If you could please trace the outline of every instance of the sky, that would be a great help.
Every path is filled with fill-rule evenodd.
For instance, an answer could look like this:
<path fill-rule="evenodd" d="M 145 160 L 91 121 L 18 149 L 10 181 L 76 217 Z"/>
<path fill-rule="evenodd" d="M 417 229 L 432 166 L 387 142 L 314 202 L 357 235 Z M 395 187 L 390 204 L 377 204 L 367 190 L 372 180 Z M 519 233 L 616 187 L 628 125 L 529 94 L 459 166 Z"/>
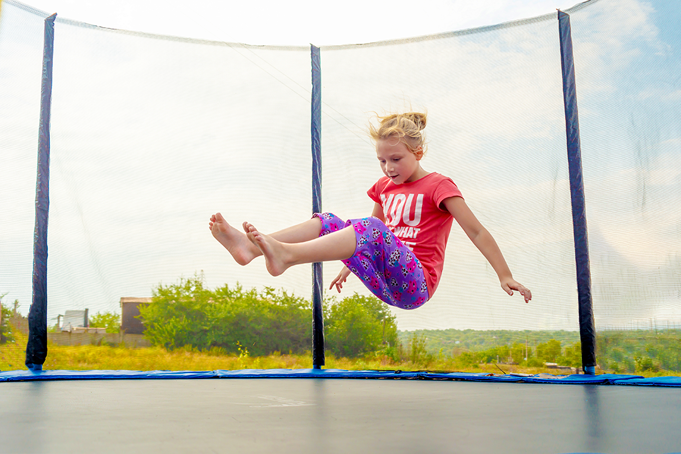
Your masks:
<path fill-rule="evenodd" d="M 56 13 L 61 17 L 107 27 L 192 38 L 258 44 L 285 45 L 318 45 L 353 44 L 418 36 L 490 25 L 552 13 L 558 8 L 566 9 L 577 4 L 579 0 L 425 0 L 417 3 L 412 1 L 352 0 L 333 2 L 326 0 L 303 0 L 281 1 L 277 0 L 245 1 L 197 0 L 190 2 L 174 0 L 97 0 L 28 0 L 23 3 L 48 13 Z"/>

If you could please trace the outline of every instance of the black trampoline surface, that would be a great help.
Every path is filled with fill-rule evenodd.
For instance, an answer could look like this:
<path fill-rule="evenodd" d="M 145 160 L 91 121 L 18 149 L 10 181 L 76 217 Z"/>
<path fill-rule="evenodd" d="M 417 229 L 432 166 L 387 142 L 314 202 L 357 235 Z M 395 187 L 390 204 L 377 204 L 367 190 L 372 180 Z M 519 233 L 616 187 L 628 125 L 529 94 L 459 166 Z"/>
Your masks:
<path fill-rule="evenodd" d="M 14 382 L 0 386 L 0 453 L 205 453 L 349 453 L 380 452 L 445 453 L 660 453 L 681 452 L 681 390 L 677 388 L 581 385 L 342 379 L 232 379 L 168 380 L 101 380 Z"/>

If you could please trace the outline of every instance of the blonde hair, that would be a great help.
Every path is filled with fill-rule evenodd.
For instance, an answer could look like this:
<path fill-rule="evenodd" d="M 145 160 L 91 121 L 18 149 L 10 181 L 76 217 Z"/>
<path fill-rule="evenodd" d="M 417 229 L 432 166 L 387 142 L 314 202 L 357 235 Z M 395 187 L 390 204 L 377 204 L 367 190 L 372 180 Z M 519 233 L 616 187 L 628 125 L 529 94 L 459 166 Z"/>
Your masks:
<path fill-rule="evenodd" d="M 421 131 L 426 127 L 427 121 L 427 114 L 418 112 L 409 112 L 382 116 L 376 115 L 379 122 L 378 128 L 370 123 L 369 128 L 369 133 L 374 141 L 382 140 L 390 138 L 396 138 L 401 142 L 405 144 L 412 153 L 416 153 L 420 146 L 424 154 L 426 150 L 425 136 Z"/>

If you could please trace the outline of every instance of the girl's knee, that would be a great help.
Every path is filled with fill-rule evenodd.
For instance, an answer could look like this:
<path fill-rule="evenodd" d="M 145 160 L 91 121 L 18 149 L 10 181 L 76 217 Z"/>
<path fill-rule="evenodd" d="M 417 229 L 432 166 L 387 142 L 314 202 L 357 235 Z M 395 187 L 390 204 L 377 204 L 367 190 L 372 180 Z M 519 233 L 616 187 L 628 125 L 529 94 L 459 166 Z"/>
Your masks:
<path fill-rule="evenodd" d="M 326 212 L 322 213 L 316 213 L 312 216 L 318 218 L 321 223 L 321 227 L 320 236 L 326 235 L 342 229 L 348 225 L 348 223 L 332 213 Z"/>

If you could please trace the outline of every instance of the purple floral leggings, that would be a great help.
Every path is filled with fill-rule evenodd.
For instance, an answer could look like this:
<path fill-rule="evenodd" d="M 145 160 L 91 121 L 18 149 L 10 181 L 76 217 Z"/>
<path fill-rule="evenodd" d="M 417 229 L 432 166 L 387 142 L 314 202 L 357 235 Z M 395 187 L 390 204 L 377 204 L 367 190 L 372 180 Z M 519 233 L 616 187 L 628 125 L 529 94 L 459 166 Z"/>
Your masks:
<path fill-rule="evenodd" d="M 348 259 L 342 261 L 352 273 L 359 277 L 368 289 L 378 298 L 390 305 L 404 309 L 414 309 L 423 305 L 429 298 L 425 277 L 421 264 L 412 251 L 399 240 L 382 221 L 373 217 L 344 221 L 329 212 L 313 215 L 321 220 L 321 229 L 320 236 L 326 235 L 352 225 L 355 231 L 357 243 L 354 255 Z"/>

